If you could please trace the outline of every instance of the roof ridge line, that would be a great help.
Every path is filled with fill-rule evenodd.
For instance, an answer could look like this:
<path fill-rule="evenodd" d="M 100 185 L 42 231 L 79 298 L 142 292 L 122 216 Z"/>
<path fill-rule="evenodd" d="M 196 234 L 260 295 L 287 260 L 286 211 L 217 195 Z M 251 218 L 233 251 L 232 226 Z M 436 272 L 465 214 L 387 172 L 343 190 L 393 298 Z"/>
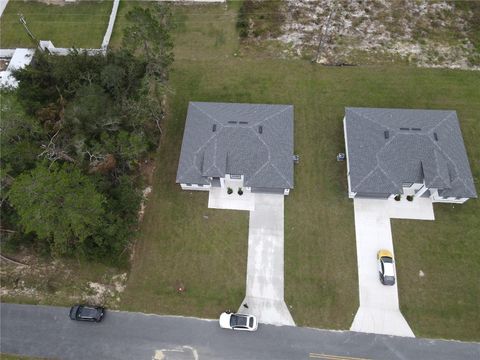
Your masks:
<path fill-rule="evenodd" d="M 384 125 L 380 123 L 379 123 L 368 116 L 365 115 L 358 112 L 354 110 L 352 110 L 356 108 L 346 108 L 349 109 L 356 114 L 361 117 L 368 121 L 369 121 L 375 124 L 384 128 L 386 128 L 393 131 L 395 129 L 388 126 Z"/>
<path fill-rule="evenodd" d="M 449 114 L 444 118 L 436 125 L 431 129 L 427 132 L 430 133 L 431 133 L 441 125 L 453 115 L 457 113 L 453 110 L 451 110 Z M 457 120 L 458 122 L 458 119 Z"/>
<path fill-rule="evenodd" d="M 273 162 L 270 162 L 271 165 L 276 171 L 285 181 L 288 185 L 290 187 L 292 187 L 291 183 L 286 179 L 283 173 L 281 173 Z"/>
<path fill-rule="evenodd" d="M 293 105 L 284 105 L 285 107 L 274 114 L 268 116 L 259 122 L 254 125 L 250 126 L 250 128 L 253 128 L 253 126 L 257 126 L 261 124 L 267 120 L 268 120 L 276 116 L 285 111 L 291 107 L 293 107 Z"/>
<path fill-rule="evenodd" d="M 214 121 L 218 124 L 223 127 L 223 124 L 218 120 L 195 104 L 195 102 L 190 102 L 190 104 L 196 108 L 201 112 Z"/>
<path fill-rule="evenodd" d="M 387 172 L 383 169 L 381 165 L 379 165 L 379 168 L 380 170 L 384 175 L 395 187 L 400 188 L 399 184 L 398 184 L 388 176 Z"/>
<path fill-rule="evenodd" d="M 377 163 L 373 169 L 359 182 L 358 183 L 355 187 L 355 189 L 359 187 L 379 166 L 378 161 L 377 159 Z"/>

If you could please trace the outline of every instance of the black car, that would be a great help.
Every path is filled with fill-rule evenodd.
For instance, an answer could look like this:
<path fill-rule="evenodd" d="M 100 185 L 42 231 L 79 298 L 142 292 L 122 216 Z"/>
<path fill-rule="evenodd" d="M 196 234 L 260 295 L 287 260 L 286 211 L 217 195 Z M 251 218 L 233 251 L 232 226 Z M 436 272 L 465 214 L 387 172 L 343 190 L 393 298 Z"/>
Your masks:
<path fill-rule="evenodd" d="M 105 314 L 105 308 L 98 306 L 74 305 L 76 306 L 71 307 L 69 317 L 73 320 L 81 321 L 100 322 L 103 318 Z"/>

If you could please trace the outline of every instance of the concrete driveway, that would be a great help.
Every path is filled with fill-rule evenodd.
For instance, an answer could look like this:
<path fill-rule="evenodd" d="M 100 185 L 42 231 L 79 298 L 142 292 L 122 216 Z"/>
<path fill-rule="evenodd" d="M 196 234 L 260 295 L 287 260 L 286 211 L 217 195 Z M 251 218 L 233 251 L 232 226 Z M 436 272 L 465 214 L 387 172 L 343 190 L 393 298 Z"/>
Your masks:
<path fill-rule="evenodd" d="M 246 296 L 239 308 L 238 312 L 256 315 L 260 323 L 279 325 L 285 325 L 296 326 L 284 301 L 284 194 L 267 194 L 246 192 L 241 196 L 235 193 L 229 195 L 224 188 L 211 188 L 209 196 L 208 207 L 217 209 L 246 210 L 250 212 L 249 224 Z"/>
<path fill-rule="evenodd" d="M 410 203 L 405 200 L 399 202 L 392 200 L 354 199 L 355 223 L 359 285 L 360 306 L 351 327 L 352 331 L 402 336 L 414 337 L 413 333 L 400 311 L 399 306 L 397 283 L 393 286 L 385 286 L 380 283 L 377 269 L 376 254 L 379 249 L 387 249 L 394 253 L 390 222 L 390 218 L 403 218 L 429 220 L 434 220 L 433 207 L 430 199 L 419 198 Z M 402 264 L 400 262 L 397 272 L 401 271 Z"/>
<path fill-rule="evenodd" d="M 277 325 L 295 325 L 293 320 L 284 301 L 284 195 L 274 194 L 255 194 L 255 210 L 250 212 L 248 247 L 248 256 L 246 290 L 246 296 L 238 311 L 256 315 L 260 323 L 265 323 Z"/>

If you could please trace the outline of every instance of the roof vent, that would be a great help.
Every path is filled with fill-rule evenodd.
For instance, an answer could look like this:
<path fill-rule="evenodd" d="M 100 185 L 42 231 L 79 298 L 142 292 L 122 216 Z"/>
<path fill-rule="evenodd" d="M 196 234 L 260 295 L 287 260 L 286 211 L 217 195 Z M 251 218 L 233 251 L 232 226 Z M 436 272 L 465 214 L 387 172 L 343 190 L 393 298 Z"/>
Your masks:
<path fill-rule="evenodd" d="M 258 128 L 258 131 L 261 135 L 263 132 L 263 127 L 261 124 Z"/>
<path fill-rule="evenodd" d="M 411 129 L 407 128 L 400 128 L 400 130 L 406 130 L 407 131 Z"/>
<path fill-rule="evenodd" d="M 213 124 L 212 128 L 212 132 L 216 132 L 216 124 Z"/>
<path fill-rule="evenodd" d="M 421 128 L 411 128 L 411 130 L 417 131 L 421 131 Z"/>
<path fill-rule="evenodd" d="M 235 121 L 228 121 L 229 124 L 237 124 L 237 122 Z"/>
<path fill-rule="evenodd" d="M 249 123 L 245 121 L 240 121 L 239 123 L 245 125 Z"/>
<path fill-rule="evenodd" d="M 389 139 L 389 132 L 387 129 L 385 132 L 384 130 L 384 135 L 385 139 Z"/>
<path fill-rule="evenodd" d="M 435 141 L 438 141 L 438 136 L 436 132 L 433 133 L 433 134 Z"/>

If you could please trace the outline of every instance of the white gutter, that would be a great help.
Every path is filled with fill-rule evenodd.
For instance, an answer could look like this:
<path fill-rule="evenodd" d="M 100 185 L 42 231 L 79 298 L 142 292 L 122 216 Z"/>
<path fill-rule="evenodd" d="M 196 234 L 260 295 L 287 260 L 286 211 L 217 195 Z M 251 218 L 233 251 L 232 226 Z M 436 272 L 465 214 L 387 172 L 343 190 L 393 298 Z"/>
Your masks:
<path fill-rule="evenodd" d="M 350 173 L 349 161 L 348 146 L 347 136 L 346 123 L 346 117 L 343 118 L 344 130 L 345 150 L 346 154 L 347 168 L 347 176 L 348 188 L 348 192 L 349 198 L 354 198 L 356 194 L 351 192 Z"/>

